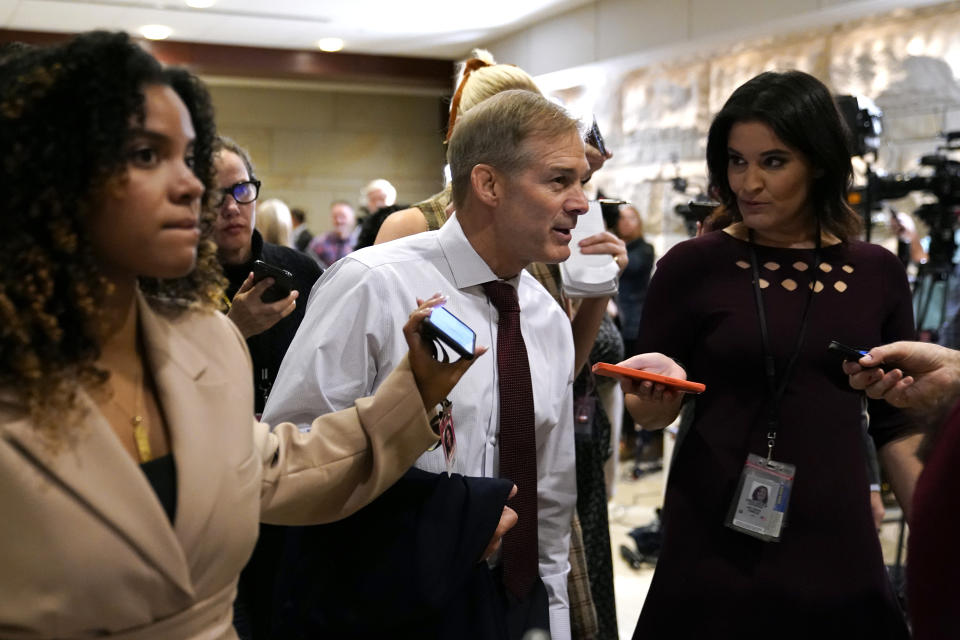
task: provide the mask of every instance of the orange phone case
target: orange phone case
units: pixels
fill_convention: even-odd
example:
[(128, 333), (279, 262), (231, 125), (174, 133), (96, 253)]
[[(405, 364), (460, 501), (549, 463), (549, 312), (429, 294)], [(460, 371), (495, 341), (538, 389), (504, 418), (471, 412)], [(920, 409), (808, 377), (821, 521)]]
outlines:
[(646, 380), (665, 385), (681, 391), (692, 393), (700, 393), (704, 392), (706, 388), (704, 384), (675, 378), (653, 373), (646, 371), (604, 363), (597, 363), (593, 365), (592, 370), (595, 374), (613, 377), (620, 375), (640, 380)]

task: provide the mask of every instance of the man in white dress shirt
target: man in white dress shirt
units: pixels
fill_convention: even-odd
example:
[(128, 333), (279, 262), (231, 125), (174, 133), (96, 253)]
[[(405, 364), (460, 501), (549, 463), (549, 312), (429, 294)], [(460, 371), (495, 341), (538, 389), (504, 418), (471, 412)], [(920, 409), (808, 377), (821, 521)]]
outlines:
[[(457, 125), (448, 149), (456, 212), (439, 231), (422, 233), (352, 253), (326, 271), (312, 292), (302, 325), (286, 356), (264, 412), (266, 422), (286, 420), (307, 424), (318, 414), (351, 405), (358, 398), (374, 392), (406, 350), (401, 330), (410, 306), (438, 291), (449, 298), (444, 306), (477, 332), (477, 344), (489, 346), (492, 352), (469, 369), (450, 397), (456, 440), (455, 472), (468, 477), (497, 478), (499, 469), (500, 414), (497, 348), (498, 314), (481, 285), (498, 279), (517, 289), (521, 332), (528, 356), (533, 395), (536, 450), (539, 576), (545, 589), (551, 635), (555, 639), (570, 638), (567, 582), (570, 523), (576, 501), (572, 401), (574, 350), (569, 319), (541, 285), (523, 269), (531, 262), (559, 263), (569, 256), (570, 231), (588, 207), (581, 185), (589, 170), (577, 124), (564, 110), (530, 91), (508, 91), (493, 97), (468, 112)], [(414, 466), (437, 475), (447, 470), (441, 447), (422, 456)]]

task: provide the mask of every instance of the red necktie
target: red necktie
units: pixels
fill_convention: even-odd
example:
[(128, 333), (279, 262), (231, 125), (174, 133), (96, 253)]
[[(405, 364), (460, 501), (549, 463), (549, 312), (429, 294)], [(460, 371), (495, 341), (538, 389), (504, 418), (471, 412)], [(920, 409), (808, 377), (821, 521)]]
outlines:
[(498, 311), (497, 361), (499, 384), (500, 418), (499, 475), (514, 482), (519, 489), (511, 504), (519, 516), (516, 526), (504, 536), (502, 544), (503, 572), (505, 586), (519, 598), (525, 597), (538, 573), (537, 466), (533, 393), (529, 363), (520, 325), (520, 311), (516, 289), (505, 282), (488, 282), (483, 285), (489, 299)]

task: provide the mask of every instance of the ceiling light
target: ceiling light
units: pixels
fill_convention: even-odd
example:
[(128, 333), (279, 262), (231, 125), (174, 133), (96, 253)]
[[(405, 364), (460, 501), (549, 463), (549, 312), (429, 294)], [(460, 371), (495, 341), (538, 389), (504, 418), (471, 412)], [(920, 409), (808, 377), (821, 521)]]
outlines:
[(139, 28), (139, 33), (149, 40), (163, 40), (167, 38), (171, 35), (173, 30), (169, 26), (156, 24), (146, 25)]
[(208, 8), (212, 6), (216, 3), (216, 0), (184, 0), (186, 5), (192, 8), (203, 9)]
[(342, 50), (344, 46), (344, 41), (339, 38), (332, 37), (328, 38), (322, 38), (316, 42), (319, 49), (325, 52), (336, 52)]

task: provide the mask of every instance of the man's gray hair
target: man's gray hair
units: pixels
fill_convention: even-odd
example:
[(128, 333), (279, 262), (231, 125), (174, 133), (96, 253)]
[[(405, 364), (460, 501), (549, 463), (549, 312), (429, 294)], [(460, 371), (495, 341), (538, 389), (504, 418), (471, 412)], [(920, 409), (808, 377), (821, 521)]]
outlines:
[(458, 208), (462, 206), (470, 189), (470, 178), (473, 168), (479, 164), (487, 164), (504, 173), (513, 174), (526, 168), (532, 161), (532, 151), (524, 142), (533, 137), (558, 138), (564, 135), (579, 133), (579, 124), (563, 108), (538, 94), (523, 90), (508, 90), (488, 98), (464, 114), (458, 121), (448, 145), (447, 157), (451, 173), (454, 205)]

